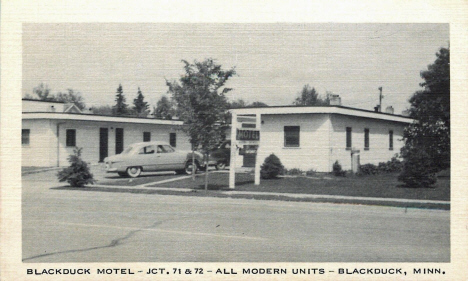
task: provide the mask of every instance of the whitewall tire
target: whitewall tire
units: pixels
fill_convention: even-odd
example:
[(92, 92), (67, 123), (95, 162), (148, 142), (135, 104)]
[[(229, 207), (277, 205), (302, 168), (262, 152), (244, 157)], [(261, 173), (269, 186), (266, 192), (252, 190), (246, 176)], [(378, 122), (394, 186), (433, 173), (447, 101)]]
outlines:
[(134, 178), (138, 177), (141, 173), (141, 167), (131, 167), (127, 168), (127, 175), (130, 177)]

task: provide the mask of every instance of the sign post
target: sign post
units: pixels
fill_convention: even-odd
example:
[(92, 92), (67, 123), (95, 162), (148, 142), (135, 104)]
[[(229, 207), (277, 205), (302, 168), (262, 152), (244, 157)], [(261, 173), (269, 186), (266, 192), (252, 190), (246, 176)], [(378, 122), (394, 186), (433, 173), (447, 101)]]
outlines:
[(232, 111), (231, 130), (231, 143), (230, 152), (231, 158), (230, 156), (229, 175), (229, 188), (234, 190), (235, 186), (235, 172), (236, 168), (237, 148), (237, 139), (236, 135), (237, 125), (237, 114), (233, 112)]
[[(259, 158), (260, 152), (260, 145), (258, 145), (257, 152), (255, 159), (255, 185), (259, 185), (260, 183), (260, 169), (261, 163)], [(259, 130), (259, 134), (261, 130), (261, 114), (256, 114), (256, 128)], [(258, 139), (258, 142), (260, 142), (260, 139)], [(259, 136), (260, 138), (260, 135)]]

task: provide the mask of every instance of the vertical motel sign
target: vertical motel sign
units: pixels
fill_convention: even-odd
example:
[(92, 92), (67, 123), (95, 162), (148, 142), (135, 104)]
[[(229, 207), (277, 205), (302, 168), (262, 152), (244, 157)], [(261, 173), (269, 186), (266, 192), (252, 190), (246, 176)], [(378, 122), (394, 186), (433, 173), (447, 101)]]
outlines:
[(235, 135), (235, 141), (232, 142), (231, 149), (229, 185), (230, 190), (235, 188), (235, 177), (236, 161), (238, 154), (237, 148), (241, 148), (245, 145), (258, 145), (256, 161), (255, 166), (255, 185), (259, 185), (260, 181), (260, 164), (258, 155), (260, 138), (261, 122), (261, 114), (256, 114), (256, 129), (242, 128), (237, 128), (240, 124), (237, 119), (237, 114), (232, 111), (231, 137)]

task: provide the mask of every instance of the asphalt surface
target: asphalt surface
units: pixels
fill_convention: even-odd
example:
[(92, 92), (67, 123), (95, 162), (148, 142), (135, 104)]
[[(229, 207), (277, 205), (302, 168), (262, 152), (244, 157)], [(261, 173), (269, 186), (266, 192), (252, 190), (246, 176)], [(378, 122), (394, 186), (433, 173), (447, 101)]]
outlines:
[(23, 225), (23, 262), (30, 262), (450, 262), (450, 211), (321, 203), (269, 201), (221, 198), (192, 197), (151, 194), (138, 194), (103, 192), (90, 192), (53, 189), (63, 184), (57, 182), (54, 171), (23, 175), (22, 221)]

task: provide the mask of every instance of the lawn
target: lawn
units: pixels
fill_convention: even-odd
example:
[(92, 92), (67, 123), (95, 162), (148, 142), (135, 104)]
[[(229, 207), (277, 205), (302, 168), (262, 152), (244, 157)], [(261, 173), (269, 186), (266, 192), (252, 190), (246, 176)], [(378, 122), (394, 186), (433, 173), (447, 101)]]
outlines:
[(148, 173), (140, 175), (138, 178), (122, 177), (114, 173), (107, 174), (101, 179), (96, 182), (96, 184), (101, 185), (106, 185), (129, 186), (135, 186), (148, 183), (162, 181), (175, 178), (176, 176), (171, 172), (167, 173)]
[[(439, 177), (437, 184), (429, 188), (413, 188), (405, 187), (397, 180), (398, 173), (392, 173), (369, 176), (357, 176), (337, 177), (327, 174), (323, 174), (316, 177), (306, 177), (302, 176), (294, 177), (284, 177), (276, 179), (266, 180), (262, 180), (259, 186), (254, 185), (254, 178), (253, 174), (242, 173), (244, 174), (236, 174), (236, 190), (241, 191), (311, 194), (332, 195), (368, 197), (398, 198), (428, 200), (437, 200), (450, 201), (450, 177)], [(195, 181), (188, 179), (165, 183), (157, 186), (180, 188), (200, 189), (204, 189), (204, 176), (199, 175)], [(228, 184), (229, 174), (225, 173), (210, 173), (209, 190), (228, 190)]]

